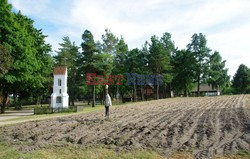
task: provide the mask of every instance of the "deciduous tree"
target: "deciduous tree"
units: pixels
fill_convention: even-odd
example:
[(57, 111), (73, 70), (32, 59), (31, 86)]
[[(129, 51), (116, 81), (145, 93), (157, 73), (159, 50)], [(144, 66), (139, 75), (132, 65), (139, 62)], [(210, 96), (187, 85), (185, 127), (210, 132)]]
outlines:
[(232, 86), (237, 94), (243, 94), (250, 93), (250, 70), (246, 65), (242, 64), (241, 64), (238, 69), (233, 78)]

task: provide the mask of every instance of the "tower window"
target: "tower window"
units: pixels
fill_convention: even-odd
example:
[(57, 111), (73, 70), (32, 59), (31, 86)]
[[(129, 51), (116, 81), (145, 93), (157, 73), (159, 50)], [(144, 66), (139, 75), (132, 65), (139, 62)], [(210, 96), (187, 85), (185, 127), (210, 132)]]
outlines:
[(61, 86), (61, 79), (58, 79), (58, 86)]
[(62, 99), (59, 95), (57, 98), (56, 96), (56, 103), (62, 103)]
[(59, 89), (59, 93), (61, 94), (61, 89)]

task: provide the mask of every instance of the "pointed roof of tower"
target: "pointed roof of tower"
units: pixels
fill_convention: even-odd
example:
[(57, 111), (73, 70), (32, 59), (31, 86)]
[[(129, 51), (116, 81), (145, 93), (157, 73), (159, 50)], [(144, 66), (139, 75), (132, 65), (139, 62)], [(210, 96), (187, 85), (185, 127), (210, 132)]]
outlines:
[(66, 73), (66, 71), (67, 67), (61, 66), (57, 67), (55, 67), (54, 70), (53, 74), (56, 75), (65, 75)]

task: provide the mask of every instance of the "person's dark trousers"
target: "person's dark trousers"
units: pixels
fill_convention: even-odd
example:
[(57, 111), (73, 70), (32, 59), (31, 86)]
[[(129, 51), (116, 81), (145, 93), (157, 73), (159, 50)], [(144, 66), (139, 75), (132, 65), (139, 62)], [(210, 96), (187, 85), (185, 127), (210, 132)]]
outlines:
[(109, 106), (105, 106), (105, 116), (108, 117), (109, 117)]

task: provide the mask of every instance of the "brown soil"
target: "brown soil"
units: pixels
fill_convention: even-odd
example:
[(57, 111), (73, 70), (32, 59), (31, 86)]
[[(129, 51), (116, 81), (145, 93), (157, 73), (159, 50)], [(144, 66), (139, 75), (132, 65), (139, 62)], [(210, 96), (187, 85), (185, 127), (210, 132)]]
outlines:
[(250, 99), (248, 95), (240, 95), (238, 96), (203, 97), (197, 98), (181, 98), (167, 99), (126, 105), (111, 110), (111, 115), (110, 120), (105, 120), (103, 111), (96, 112), (85, 114), (40, 121), (34, 121), (7, 127), (0, 128), (0, 136), (6, 141), (14, 145), (20, 150), (25, 151), (29, 151), (43, 147), (52, 144), (56, 146), (65, 146), (69, 144), (79, 145), (83, 147), (104, 145), (117, 150), (128, 150), (136, 148), (147, 148), (155, 150), (165, 155), (170, 155), (177, 151), (187, 151), (191, 152), (198, 158), (211, 158), (216, 154), (225, 154), (237, 152), (239, 150), (250, 151), (250, 109), (246, 107), (249, 105)]

